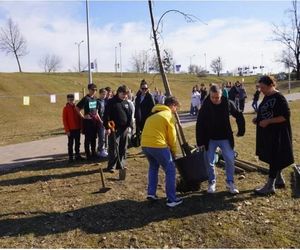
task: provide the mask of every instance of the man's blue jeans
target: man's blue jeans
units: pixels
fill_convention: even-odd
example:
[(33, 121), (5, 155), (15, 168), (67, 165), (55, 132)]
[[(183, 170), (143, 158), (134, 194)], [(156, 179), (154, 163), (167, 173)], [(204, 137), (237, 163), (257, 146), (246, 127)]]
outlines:
[(157, 186), (158, 182), (158, 178), (159, 166), (161, 165), (165, 173), (165, 186), (167, 198), (170, 202), (176, 201), (176, 171), (172, 156), (169, 148), (161, 148), (141, 147), (146, 156), (149, 162), (148, 183), (148, 195), (156, 195)]
[(105, 128), (101, 123), (101, 127), (98, 130), (98, 150), (99, 152), (103, 150), (104, 149), (105, 141)]
[(215, 182), (216, 180), (215, 167), (215, 152), (218, 146), (221, 149), (223, 158), (225, 162), (226, 178), (227, 183), (232, 182), (234, 182), (234, 173), (235, 169), (234, 164), (234, 159), (235, 155), (233, 149), (231, 148), (229, 140), (210, 140), (208, 149), (207, 154), (208, 160), (210, 165), (208, 170), (209, 178), (209, 182)]

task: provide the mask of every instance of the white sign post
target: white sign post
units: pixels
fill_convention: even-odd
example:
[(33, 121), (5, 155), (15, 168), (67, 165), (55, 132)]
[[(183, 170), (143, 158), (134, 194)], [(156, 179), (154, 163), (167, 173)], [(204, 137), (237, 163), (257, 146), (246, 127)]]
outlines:
[(50, 103), (56, 103), (56, 96), (57, 95), (54, 94), (50, 95)]
[(23, 96), (23, 105), (28, 106), (30, 105), (30, 97), (28, 96)]
[(74, 95), (74, 100), (77, 101), (80, 99), (79, 92), (75, 92)]

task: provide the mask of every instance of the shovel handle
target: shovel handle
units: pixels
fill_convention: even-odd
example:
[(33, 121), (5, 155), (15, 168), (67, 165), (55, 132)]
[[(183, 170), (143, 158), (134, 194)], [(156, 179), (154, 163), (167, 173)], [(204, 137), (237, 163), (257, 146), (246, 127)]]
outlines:
[(108, 124), (109, 130), (110, 128), (112, 132), (115, 132), (115, 124), (113, 120), (109, 121), (108, 120)]

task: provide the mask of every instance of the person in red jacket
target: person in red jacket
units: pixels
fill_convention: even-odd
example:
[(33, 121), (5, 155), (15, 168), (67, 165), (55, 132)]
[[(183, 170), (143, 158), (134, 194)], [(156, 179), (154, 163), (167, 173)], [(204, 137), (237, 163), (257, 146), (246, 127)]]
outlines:
[(76, 107), (74, 101), (74, 95), (72, 94), (68, 94), (67, 97), (67, 101), (66, 105), (63, 109), (63, 119), (64, 129), (68, 137), (68, 150), (69, 162), (73, 162), (74, 161), (73, 154), (73, 150), (74, 140), (75, 142), (75, 159), (77, 160), (81, 160), (83, 159), (80, 154), (80, 142), (81, 122), (81, 118), (76, 110)]

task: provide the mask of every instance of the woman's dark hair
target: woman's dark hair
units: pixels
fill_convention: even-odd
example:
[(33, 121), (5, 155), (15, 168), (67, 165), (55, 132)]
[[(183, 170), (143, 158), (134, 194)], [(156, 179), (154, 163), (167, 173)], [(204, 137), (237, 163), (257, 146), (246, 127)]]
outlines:
[(140, 84), (140, 88), (142, 85), (147, 85), (147, 83), (145, 79), (142, 79)]
[(269, 86), (275, 86), (276, 84), (275, 80), (274, 78), (270, 76), (265, 75), (259, 78), (261, 79), (258, 80), (258, 84), (259, 83)]
[(175, 106), (180, 106), (180, 104), (177, 98), (173, 96), (169, 96), (165, 98), (164, 105), (168, 106), (177, 105)]

